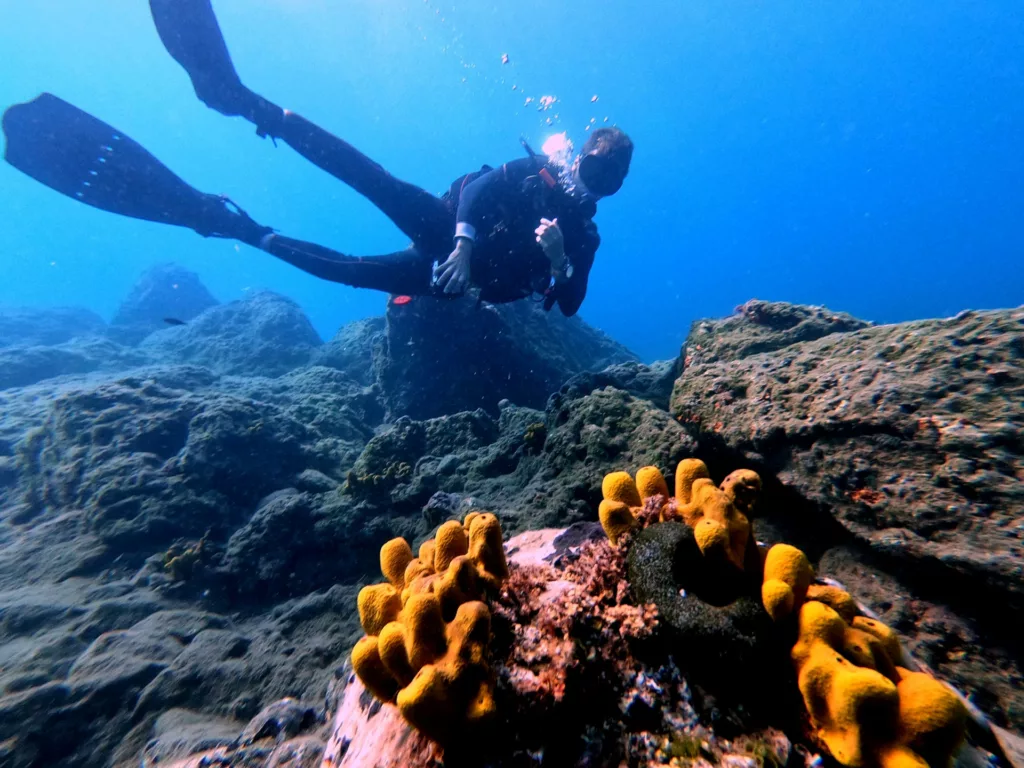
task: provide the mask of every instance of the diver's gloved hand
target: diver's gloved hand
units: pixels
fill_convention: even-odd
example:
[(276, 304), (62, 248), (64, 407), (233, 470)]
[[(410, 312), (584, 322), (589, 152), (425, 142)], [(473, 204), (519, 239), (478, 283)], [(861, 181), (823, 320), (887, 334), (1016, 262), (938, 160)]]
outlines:
[(446, 261), (438, 265), (433, 272), (435, 288), (442, 289), (447, 294), (457, 294), (464, 293), (470, 284), (470, 265), (472, 249), (472, 242), (467, 238), (458, 238), (456, 246)]
[(557, 218), (552, 221), (541, 217), (540, 224), (535, 230), (536, 240), (541, 246), (545, 254), (551, 263), (553, 272), (561, 274), (564, 270), (565, 263), (564, 237), (558, 225)]

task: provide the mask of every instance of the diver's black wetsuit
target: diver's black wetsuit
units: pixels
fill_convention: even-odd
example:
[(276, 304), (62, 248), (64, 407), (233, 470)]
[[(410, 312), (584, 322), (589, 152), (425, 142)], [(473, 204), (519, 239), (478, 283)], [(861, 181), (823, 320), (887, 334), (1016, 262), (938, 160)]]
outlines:
[[(537, 293), (543, 295), (545, 310), (557, 303), (564, 314), (574, 315), (585, 297), (589, 272), (600, 240), (593, 222), (594, 204), (567, 193), (557, 180), (558, 169), (534, 158), (519, 158), (494, 169), (487, 167), (457, 179), (441, 198), (393, 176), (353, 147), (294, 113), (285, 112), (283, 121), (269, 130), (315, 164), (349, 185), (386, 214), (413, 243), (407, 250), (379, 256), (351, 257), (318, 245), (277, 235), (263, 242), (269, 253), (321, 279), (398, 294), (423, 295), (434, 293), (431, 271), (435, 262), (446, 260), (452, 249), (456, 222), (468, 222), (477, 234), (471, 258), (471, 282), (480, 288), (480, 299), (496, 303), (516, 300)], [(561, 276), (552, 283), (550, 263), (534, 237), (541, 218), (558, 219), (572, 276)]]

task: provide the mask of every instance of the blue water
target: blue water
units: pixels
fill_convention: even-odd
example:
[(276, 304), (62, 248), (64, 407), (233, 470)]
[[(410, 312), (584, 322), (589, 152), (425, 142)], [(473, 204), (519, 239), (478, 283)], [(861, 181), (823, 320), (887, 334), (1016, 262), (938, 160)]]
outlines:
[[(581, 316), (650, 359), (675, 355), (692, 318), (723, 315), (750, 297), (820, 304), (880, 322), (953, 314), (961, 309), (1019, 305), (1024, 298), (1024, 19), (1019, 0), (871, 2), (535, 2), (500, 3), (403, 0), (215, 0), (214, 5), (240, 75), (249, 87), (349, 140), (397, 175), (439, 193), (465, 171), (519, 157), (521, 133), (537, 144), (562, 129), (581, 146), (590, 120), (620, 124), (637, 142), (632, 171), (621, 193), (601, 204), (597, 220), (603, 240)], [(257, 138), (248, 123), (209, 111), (194, 96), (186, 75), (162, 48), (143, 0), (5, 2), (0, 13), (0, 105), (23, 101), (46, 89), (109, 122), (143, 144), (189, 182), (206, 191), (228, 193), (260, 222), (354, 255), (404, 248), (405, 240), (370, 204), (290, 151)], [(258, 251), (178, 229), (116, 217), (63, 198), (3, 164), (0, 168), (0, 304), (88, 306), (109, 318), (138, 275), (153, 263), (174, 260), (196, 271), (220, 300), (236, 299), (257, 288), (271, 288), (299, 300), (325, 339), (343, 322), (383, 311), (384, 296), (316, 280)], [(545, 113), (523, 102), (546, 94), (559, 100)]]

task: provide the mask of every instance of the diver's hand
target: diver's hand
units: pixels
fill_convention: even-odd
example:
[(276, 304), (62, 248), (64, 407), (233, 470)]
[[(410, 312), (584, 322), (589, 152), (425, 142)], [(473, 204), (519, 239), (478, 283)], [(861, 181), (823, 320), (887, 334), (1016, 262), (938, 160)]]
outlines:
[(556, 218), (552, 220), (541, 218), (539, 226), (535, 229), (536, 239), (551, 263), (554, 271), (559, 272), (563, 269), (565, 262), (564, 239)]
[(447, 294), (456, 294), (463, 293), (469, 287), (470, 279), (470, 259), (472, 251), (472, 241), (465, 238), (459, 238), (455, 248), (446, 261), (436, 267), (433, 273), (436, 287), (441, 288)]

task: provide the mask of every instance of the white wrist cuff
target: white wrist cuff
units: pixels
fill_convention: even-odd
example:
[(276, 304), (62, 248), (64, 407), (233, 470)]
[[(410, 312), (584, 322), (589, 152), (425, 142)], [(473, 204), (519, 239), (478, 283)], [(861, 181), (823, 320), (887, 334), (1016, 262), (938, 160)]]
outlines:
[(476, 231), (474, 227), (467, 222), (457, 222), (454, 235), (455, 239), (464, 238), (475, 242)]

